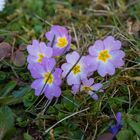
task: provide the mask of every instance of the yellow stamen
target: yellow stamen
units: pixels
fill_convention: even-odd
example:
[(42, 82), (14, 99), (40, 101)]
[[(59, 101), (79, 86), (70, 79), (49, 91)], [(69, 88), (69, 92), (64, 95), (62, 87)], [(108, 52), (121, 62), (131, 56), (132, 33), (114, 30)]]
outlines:
[(53, 81), (54, 77), (53, 76), (50, 72), (48, 72), (44, 74), (44, 83), (48, 82), (46, 83), (50, 85), (54, 82)]
[(111, 58), (110, 54), (109, 54), (108, 50), (103, 50), (99, 52), (98, 59), (99, 60), (105, 63), (106, 61), (107, 63), (107, 60)]
[(83, 86), (82, 89), (82, 91), (91, 91), (92, 90), (91, 87), (85, 86)]
[(60, 37), (58, 38), (57, 39), (57, 44), (56, 44), (59, 48), (63, 48), (67, 46), (68, 44), (68, 42), (66, 38), (64, 37)]
[(76, 75), (81, 72), (81, 70), (80, 65), (76, 65), (72, 70), (72, 72)]
[(43, 58), (44, 58), (44, 55), (43, 54), (39, 54), (38, 57), (38, 58), (37, 62), (41, 63)]

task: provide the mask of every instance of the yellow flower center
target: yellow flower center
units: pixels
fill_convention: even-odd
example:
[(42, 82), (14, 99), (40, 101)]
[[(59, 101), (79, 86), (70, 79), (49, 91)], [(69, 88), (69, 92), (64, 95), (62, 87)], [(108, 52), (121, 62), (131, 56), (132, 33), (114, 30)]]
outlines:
[(41, 63), (43, 58), (44, 58), (44, 55), (43, 54), (39, 54), (38, 57), (38, 58), (37, 62)]
[(80, 65), (76, 65), (72, 70), (72, 72), (76, 75), (81, 72), (81, 70)]
[(98, 59), (99, 60), (105, 63), (106, 61), (107, 63), (107, 60), (111, 58), (110, 54), (109, 54), (108, 50), (103, 50), (99, 52)]
[(91, 87), (85, 86), (83, 86), (82, 89), (84, 91), (91, 91), (92, 90)]
[(44, 74), (44, 83), (48, 82), (46, 83), (50, 85), (54, 82), (53, 81), (54, 77), (53, 76), (50, 72), (48, 72)]
[(68, 45), (68, 42), (66, 38), (64, 37), (58, 37), (57, 41), (57, 45), (59, 48), (63, 48)]

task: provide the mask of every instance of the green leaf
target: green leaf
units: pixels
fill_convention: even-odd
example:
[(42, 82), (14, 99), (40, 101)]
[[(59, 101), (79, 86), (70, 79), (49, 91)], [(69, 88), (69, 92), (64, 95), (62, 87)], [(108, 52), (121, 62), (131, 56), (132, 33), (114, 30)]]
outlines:
[(40, 33), (42, 30), (42, 26), (40, 25), (36, 25), (35, 24), (34, 29), (36, 33)]
[(7, 97), (3, 96), (5, 97), (0, 97), (0, 105), (11, 105), (21, 103), (23, 100), (23, 96), (27, 94), (31, 91), (31, 87), (29, 86), (24, 86), (26, 87), (22, 87), (18, 90), (13, 92), (11, 96), (5, 96)]
[(30, 11), (34, 12), (34, 13), (39, 15), (40, 17), (42, 15), (43, 11), (43, 4), (44, 6), (43, 1), (35, 0), (37, 1), (30, 0), (26, 0), (26, 1), (28, 8), (29, 10), (30, 8)]
[(130, 119), (128, 119), (128, 123), (136, 133), (139, 137), (140, 135), (140, 122), (136, 122)]
[(5, 97), (0, 97), (0, 105), (10, 105), (20, 103), (22, 102), (22, 99), (20, 98), (16, 98), (12, 96), (9, 96)]
[(12, 81), (9, 82), (9, 83), (5, 85), (5, 87), (1, 90), (0, 95), (2, 96), (6, 96), (7, 95), (16, 87), (17, 83), (18, 82)]
[(126, 10), (126, 5), (125, 0), (117, 0), (117, 3), (119, 7), (119, 10), (124, 11)]
[(24, 133), (24, 140), (33, 140), (33, 137), (27, 133)]
[(0, 139), (2, 140), (4, 136), (8, 133), (11, 134), (9, 133), (13, 128), (14, 130), (14, 119), (13, 114), (10, 108), (6, 106), (2, 107), (0, 109)]
[(2, 140), (11, 140), (11, 138), (16, 132), (16, 128), (14, 127), (10, 129), (4, 136)]
[(76, 50), (77, 49), (75, 45), (73, 44), (72, 43), (70, 47), (72, 50)]
[(117, 140), (133, 140), (133, 132), (131, 130), (123, 129), (117, 134), (116, 138), (117, 136)]

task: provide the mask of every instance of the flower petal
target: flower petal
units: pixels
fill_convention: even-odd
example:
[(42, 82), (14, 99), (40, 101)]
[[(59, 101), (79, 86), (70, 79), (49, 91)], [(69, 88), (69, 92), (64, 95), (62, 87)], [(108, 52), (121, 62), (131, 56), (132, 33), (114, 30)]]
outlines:
[(72, 86), (72, 93), (75, 94), (78, 92), (79, 92), (80, 86), (79, 84), (76, 84)]
[(28, 55), (27, 60), (28, 63), (31, 64), (38, 62), (37, 61), (37, 57), (30, 55)]
[(100, 62), (97, 61), (97, 57), (92, 57), (91, 55), (87, 55), (86, 57), (85, 55), (84, 62), (86, 66), (86, 70), (89, 72), (93, 72), (96, 71), (98, 67), (98, 63)]
[(91, 91), (88, 92), (88, 93), (94, 100), (98, 100), (98, 95), (95, 93)]
[(67, 62), (74, 65), (80, 57), (80, 56), (75, 50), (74, 52), (67, 54), (66, 57)]
[(61, 88), (59, 86), (55, 86), (54, 89), (54, 96), (58, 98), (61, 94)]
[(71, 73), (70, 73), (67, 78), (67, 81), (68, 85), (79, 84), (80, 84), (81, 80), (80, 82), (80, 76), (79, 75), (75, 76)]
[(116, 115), (117, 124), (121, 124), (122, 118), (121, 112), (118, 112)]
[(38, 47), (39, 47), (39, 41), (37, 40), (33, 40), (32, 43), (33, 46)]
[(43, 54), (44, 54), (44, 56), (48, 58), (52, 57), (53, 51), (54, 50), (50, 47), (47, 47), (45, 43), (43, 42), (41, 42), (40, 45), (40, 53)]
[(98, 56), (98, 53), (102, 50), (104, 49), (104, 45), (102, 40), (99, 40), (95, 41), (94, 45), (88, 48), (90, 49), (88, 50), (90, 55), (94, 56)]
[(54, 69), (56, 62), (54, 58), (43, 58), (42, 63), (42, 65), (47, 73), (48, 70), (50, 72)]
[(35, 40), (33, 40), (32, 43), (32, 45), (28, 45), (27, 48), (28, 53), (31, 55), (36, 56), (38, 54), (39, 50), (39, 41)]
[(112, 58), (109, 60), (116, 68), (118, 68), (124, 65), (124, 61), (121, 59), (125, 57), (125, 53), (121, 50), (116, 50), (118, 51), (111, 51), (110, 54)]
[(64, 34), (68, 34), (68, 32), (65, 27), (59, 26), (60, 25), (55, 25), (51, 28), (52, 32), (53, 32), (58, 36), (62, 36), (62, 38)]
[(86, 79), (82, 80), (83, 85), (86, 86), (90, 86), (94, 83), (94, 79), (92, 78), (88, 79)]
[(52, 100), (54, 96), (55, 97), (59, 97), (61, 94), (61, 90), (59, 86), (51, 85), (53, 86), (48, 86), (45, 91), (45, 96), (50, 100)]
[(61, 76), (62, 70), (60, 68), (56, 68), (54, 74), (53, 72), (54, 80), (54, 84), (56, 85), (60, 85), (62, 83)]
[(62, 49), (62, 48), (55, 47), (57, 46), (55, 44), (53, 47), (53, 56), (60, 56), (64, 54), (68, 49), (69, 48), (71, 47), (69, 45)]
[(92, 87), (94, 91), (98, 91), (99, 90), (104, 86), (100, 83), (96, 83), (98, 84), (94, 84)]
[(52, 92), (49, 87), (48, 85), (45, 91), (45, 96), (49, 99), (47, 100), (52, 100), (54, 96), (53, 96)]
[(45, 87), (43, 90), (44, 84), (42, 77), (41, 79), (38, 79), (33, 82), (31, 86), (34, 90), (35, 88), (35, 95), (38, 96), (42, 93), (41, 92), (43, 93), (45, 89)]
[(107, 74), (112, 75), (115, 73), (115, 67), (111, 64), (113, 63), (110, 63), (109, 61), (105, 63), (100, 62), (97, 70), (99, 74), (103, 77)]
[(108, 36), (108, 37), (103, 40), (103, 42), (106, 50), (107, 49), (111, 51), (112, 50), (117, 50), (121, 48), (121, 42), (118, 40), (114, 40), (116, 39), (112, 36)]
[(42, 78), (42, 77), (45, 72), (45, 71), (42, 65), (38, 63), (36, 63), (31, 66), (33, 67), (30, 67), (30, 71), (33, 78)]
[(63, 77), (65, 77), (72, 67), (72, 65), (67, 63), (64, 63), (61, 67), (62, 71), (63, 69), (62, 76)]

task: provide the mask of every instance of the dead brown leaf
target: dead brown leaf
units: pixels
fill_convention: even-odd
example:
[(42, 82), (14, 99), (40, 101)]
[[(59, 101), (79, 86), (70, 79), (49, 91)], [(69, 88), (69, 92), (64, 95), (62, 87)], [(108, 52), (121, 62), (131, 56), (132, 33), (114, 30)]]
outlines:
[(97, 138), (97, 140), (113, 140), (113, 136), (114, 138), (113, 134), (110, 133), (106, 133)]
[(127, 28), (128, 34), (133, 35), (131, 34), (136, 35), (137, 35), (140, 30), (140, 22), (132, 19), (128, 19), (127, 22)]
[(10, 56), (11, 52), (11, 45), (9, 43), (3, 42), (1, 43), (0, 44), (0, 60), (2, 58), (6, 58)]
[(25, 52), (23, 52), (19, 50), (18, 50), (14, 52), (12, 60), (15, 65), (20, 67), (24, 65), (26, 60), (24, 53)]
[(22, 44), (20, 45), (19, 46), (19, 50), (23, 51), (27, 49), (27, 45), (23, 44)]

